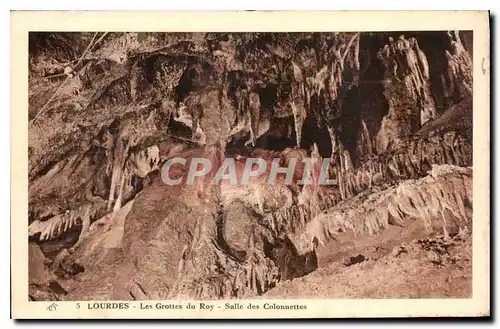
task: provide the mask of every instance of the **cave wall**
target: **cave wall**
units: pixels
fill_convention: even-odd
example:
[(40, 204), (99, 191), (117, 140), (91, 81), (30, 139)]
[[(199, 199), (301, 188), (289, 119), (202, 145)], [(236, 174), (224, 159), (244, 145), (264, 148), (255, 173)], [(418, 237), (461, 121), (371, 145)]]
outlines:
[[(88, 298), (88, 291), (99, 291), (100, 298), (142, 298), (182, 296), (192, 298), (239, 298), (263, 293), (279, 281), (301, 276), (317, 268), (316, 254), (311, 240), (301, 249), (294, 240), (316, 216), (357, 195), (404, 180), (424, 178), (435, 163), (466, 167), (472, 165), (472, 33), (462, 32), (403, 32), (287, 33), (30, 33), (29, 121), (29, 235), (56, 264), (62, 258), (85, 267), (84, 284), (71, 286), (70, 298)], [(289, 158), (296, 151), (306, 156), (330, 158), (330, 173), (340, 181), (337, 187), (322, 189), (254, 185), (234, 189), (222, 186), (169, 189), (161, 183), (159, 170), (165, 160), (175, 155), (208, 157), (220, 160), (229, 155)], [(234, 238), (235, 213), (246, 214), (240, 218), (241, 236)], [(98, 269), (108, 262), (116, 275)], [(130, 287), (119, 284), (130, 277), (135, 283)], [(105, 276), (106, 284), (100, 287), (93, 286)], [(90, 43), (89, 53), (75, 61)], [(58, 257), (56, 252), (69, 247), (70, 251)]]

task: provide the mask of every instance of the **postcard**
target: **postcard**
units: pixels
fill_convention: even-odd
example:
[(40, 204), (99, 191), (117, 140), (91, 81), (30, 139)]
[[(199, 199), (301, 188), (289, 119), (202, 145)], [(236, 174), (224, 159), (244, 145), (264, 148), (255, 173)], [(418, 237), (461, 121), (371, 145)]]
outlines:
[(16, 319), (201, 319), (435, 317), (490, 316), (490, 62), (489, 13), (485, 11), (399, 12), (52, 12), (11, 12), (11, 165), (11, 255), (12, 317)]

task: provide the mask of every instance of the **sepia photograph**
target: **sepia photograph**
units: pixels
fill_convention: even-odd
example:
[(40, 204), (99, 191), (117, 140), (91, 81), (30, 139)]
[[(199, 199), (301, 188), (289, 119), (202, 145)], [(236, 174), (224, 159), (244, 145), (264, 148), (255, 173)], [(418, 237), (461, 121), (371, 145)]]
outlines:
[[(473, 163), (479, 154), (475, 146), (476, 115), (489, 115), (489, 105), (476, 109), (475, 71), (477, 36), (472, 26), (470, 29), (397, 29), (386, 30), (238, 31), (29, 30), (24, 65), (27, 66), (27, 113), (22, 117), (27, 128), (26, 217), (15, 221), (22, 222), (27, 252), (27, 292), (18, 298), (27, 302), (85, 302), (86, 311), (137, 308), (130, 302), (138, 301), (137, 309), (176, 309), (172, 301), (196, 301), (197, 311), (224, 310), (243, 308), (237, 301), (262, 301), (261, 309), (274, 311), (300, 309), (300, 305), (280, 304), (280, 300), (446, 299), (473, 299), (474, 257), (490, 257), (479, 249), (473, 253), (473, 209), (488, 207), (487, 200), (478, 205), (473, 184), (477, 184)], [(488, 272), (474, 280), (489, 281)], [(489, 226), (489, 217), (475, 217)], [(489, 161), (487, 157), (483, 174), (489, 172)]]

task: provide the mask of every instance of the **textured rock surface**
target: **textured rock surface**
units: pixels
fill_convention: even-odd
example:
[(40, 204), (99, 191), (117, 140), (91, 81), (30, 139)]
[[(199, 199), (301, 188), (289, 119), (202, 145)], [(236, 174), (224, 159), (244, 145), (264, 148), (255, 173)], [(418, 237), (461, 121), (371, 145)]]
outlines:
[(448, 240), (444, 240), (442, 236), (433, 236), (422, 239), (415, 239), (409, 238), (408, 242), (393, 246), (382, 243), (368, 247), (363, 251), (367, 258), (359, 263), (351, 264), (347, 261), (355, 257), (348, 257), (331, 263), (306, 276), (282, 283), (262, 296), (261, 298), (281, 299), (285, 297), (289, 299), (311, 299), (372, 298), (376, 299), (389, 298), (470, 298), (472, 294), (472, 256), (471, 249), (472, 237), (466, 233), (462, 233)]
[[(304, 276), (347, 253), (355, 264), (368, 246), (399, 229), (402, 244), (416, 231), (423, 240), (434, 231), (449, 236), (470, 225), (472, 206), (472, 70), (470, 33), (454, 32), (357, 33), (30, 33), (29, 121), (29, 237), (37, 246), (30, 247), (30, 288), (34, 299), (88, 299), (241, 298), (262, 295), (282, 281)], [(330, 158), (329, 175), (338, 180), (338, 186), (324, 187), (277, 184), (268, 185), (256, 179), (247, 185), (210, 185), (204, 180), (193, 186), (167, 186), (161, 180), (160, 169), (164, 161), (175, 156), (209, 158), (219, 165), (225, 157), (235, 157), (238, 170), (242, 170), (246, 157), (260, 157), (269, 162), (277, 156), (285, 165), (291, 158)]]

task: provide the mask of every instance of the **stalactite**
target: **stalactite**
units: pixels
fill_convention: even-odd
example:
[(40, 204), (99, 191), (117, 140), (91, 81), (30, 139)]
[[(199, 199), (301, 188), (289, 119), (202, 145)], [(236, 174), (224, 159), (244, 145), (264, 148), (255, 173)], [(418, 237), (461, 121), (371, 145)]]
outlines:
[(307, 115), (307, 114), (304, 107), (300, 104), (295, 104), (292, 100), (291, 105), (294, 118), (294, 122), (296, 135), (296, 143), (297, 147), (300, 147), (300, 145), (302, 137), (302, 129), (304, 121)]
[[(113, 208), (113, 202), (115, 202), (115, 198), (116, 190), (119, 183), (120, 185), (119, 189), (123, 184), (120, 184), (121, 181), (125, 179), (124, 166), (125, 168), (125, 162), (127, 159), (132, 142), (131, 138), (127, 140), (119, 140), (115, 149), (114, 154), (112, 170), (112, 175), (110, 187), (109, 191), (108, 206), (108, 212)], [(121, 203), (121, 200), (118, 201)], [(121, 205), (117, 206), (120, 207)]]
[(249, 97), (249, 110), (248, 110), (250, 130), (250, 141), (249, 141), (252, 146), (255, 146), (256, 139), (258, 138), (259, 131), (260, 113), (261, 107), (259, 95), (255, 92), (251, 92), (248, 97)]
[(128, 179), (128, 171), (126, 168), (122, 171), (118, 195), (114, 205), (113, 210), (115, 212), (119, 210), (121, 208), (122, 204), (124, 187), (126, 180), (127, 177)]
[(92, 212), (92, 207), (91, 205), (87, 205), (84, 209), (84, 211), (81, 217), (82, 227), (77, 243), (72, 247), (75, 248), (82, 244), (83, 240), (86, 238), (89, 231)]
[(359, 53), (360, 45), (360, 36), (358, 33), (358, 37), (356, 39), (354, 54), (354, 67), (358, 72), (360, 69)]

